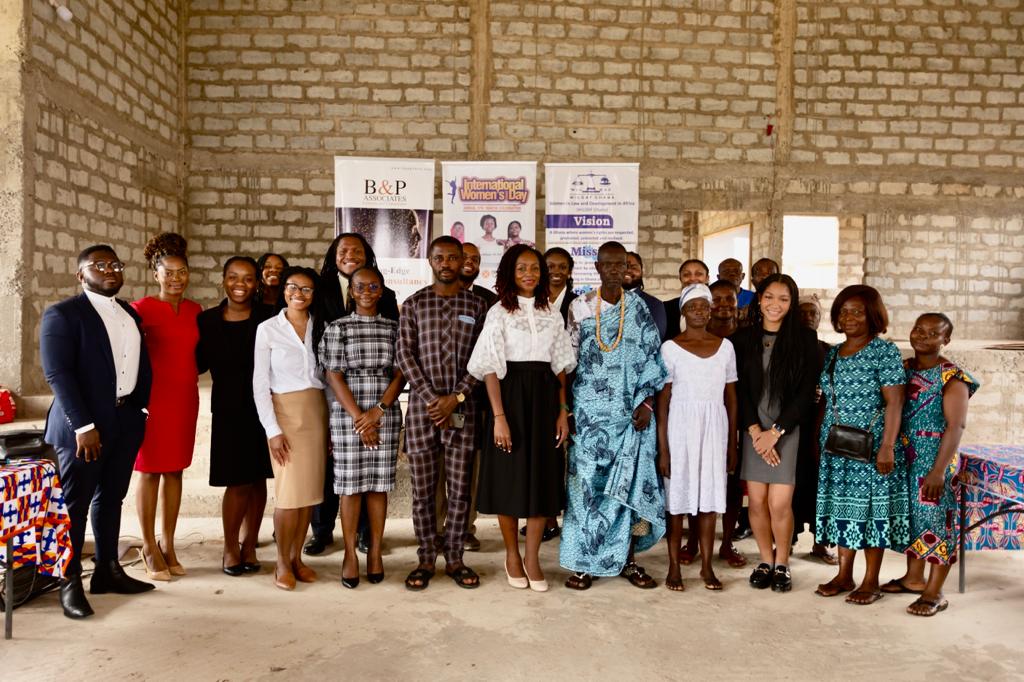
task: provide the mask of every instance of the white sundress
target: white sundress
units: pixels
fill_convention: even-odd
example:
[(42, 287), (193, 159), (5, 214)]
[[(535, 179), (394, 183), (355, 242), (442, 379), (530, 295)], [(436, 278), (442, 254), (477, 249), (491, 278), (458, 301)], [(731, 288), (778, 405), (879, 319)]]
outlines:
[(669, 514), (724, 513), (726, 508), (728, 420), (724, 402), (724, 385), (737, 381), (735, 352), (730, 341), (724, 339), (715, 354), (707, 358), (702, 358), (682, 348), (673, 341), (666, 341), (660, 348), (672, 385), (667, 427), (671, 466), (671, 478), (664, 479), (666, 507)]

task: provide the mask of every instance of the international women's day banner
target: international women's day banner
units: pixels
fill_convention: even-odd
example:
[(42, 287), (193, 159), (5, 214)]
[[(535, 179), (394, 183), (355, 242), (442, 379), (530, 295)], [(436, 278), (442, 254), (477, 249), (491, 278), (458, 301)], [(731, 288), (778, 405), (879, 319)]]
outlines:
[(384, 275), (387, 286), (395, 290), (399, 302), (433, 281), (427, 255), (430, 239), (434, 192), (435, 160), (344, 157), (335, 157), (335, 233), (356, 232), (364, 236), (373, 249), (380, 269)]
[(599, 246), (606, 241), (619, 241), (629, 250), (636, 250), (638, 230), (639, 163), (617, 164), (545, 164), (546, 208), (546, 248), (559, 246), (569, 251), (575, 262), (573, 277), (575, 291), (580, 292), (591, 289), (601, 282), (594, 266)]
[(480, 273), (476, 283), (493, 289), (498, 265), (504, 252), (516, 244), (525, 243), (534, 246), (536, 241), (536, 162), (478, 162), (442, 162), (442, 175), (443, 231), (465, 242), (471, 242), (479, 248), (481, 255)]

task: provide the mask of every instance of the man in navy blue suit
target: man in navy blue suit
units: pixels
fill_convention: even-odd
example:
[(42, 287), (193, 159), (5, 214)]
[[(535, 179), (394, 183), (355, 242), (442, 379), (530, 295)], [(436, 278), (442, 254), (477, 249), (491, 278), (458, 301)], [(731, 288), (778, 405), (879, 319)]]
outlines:
[(67, 618), (84, 618), (94, 613), (85, 595), (82, 580), (81, 554), (84, 543), (86, 518), (90, 508), (95, 545), (95, 567), (89, 589), (94, 594), (112, 593), (133, 594), (153, 589), (154, 585), (126, 576), (119, 562), (117, 549), (123, 500), (128, 490), (134, 462), (144, 434), (151, 383), (151, 370), (139, 326), (140, 318), (128, 304), (114, 298), (123, 285), (123, 265), (110, 245), (93, 245), (79, 254), (77, 278), (83, 287), (83, 293), (53, 305), (44, 311), (40, 333), (41, 358), (45, 377), (55, 397), (47, 416), (45, 440), (57, 450), (64, 493), (70, 517), (73, 555), (61, 587), (61, 602)]

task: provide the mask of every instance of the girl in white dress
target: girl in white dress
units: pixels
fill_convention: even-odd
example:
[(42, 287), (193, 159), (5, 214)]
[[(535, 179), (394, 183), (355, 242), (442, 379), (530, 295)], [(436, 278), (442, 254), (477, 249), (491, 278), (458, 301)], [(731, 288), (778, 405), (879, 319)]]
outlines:
[(684, 516), (696, 514), (702, 567), (701, 576), (707, 589), (719, 591), (723, 587), (713, 572), (711, 563), (717, 514), (725, 512), (727, 476), (736, 466), (736, 423), (737, 401), (735, 389), (737, 378), (735, 354), (731, 343), (706, 331), (709, 322), (712, 294), (705, 284), (692, 284), (683, 291), (680, 300), (681, 314), (685, 322), (685, 331), (662, 345), (661, 353), (669, 374), (669, 381), (658, 394), (657, 411), (659, 470), (664, 479), (666, 506), (669, 517), (668, 547), (670, 564), (665, 586), (674, 591), (683, 591), (678, 559)]

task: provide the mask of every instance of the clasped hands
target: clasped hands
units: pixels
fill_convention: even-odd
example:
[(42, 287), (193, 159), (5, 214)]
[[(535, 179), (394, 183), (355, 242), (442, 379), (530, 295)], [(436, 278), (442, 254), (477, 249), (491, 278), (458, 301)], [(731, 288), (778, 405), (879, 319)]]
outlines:
[(778, 466), (781, 462), (781, 458), (775, 447), (782, 436), (773, 429), (762, 429), (760, 425), (755, 424), (747, 430), (752, 440), (754, 449), (758, 454), (769, 466), (774, 467)]

